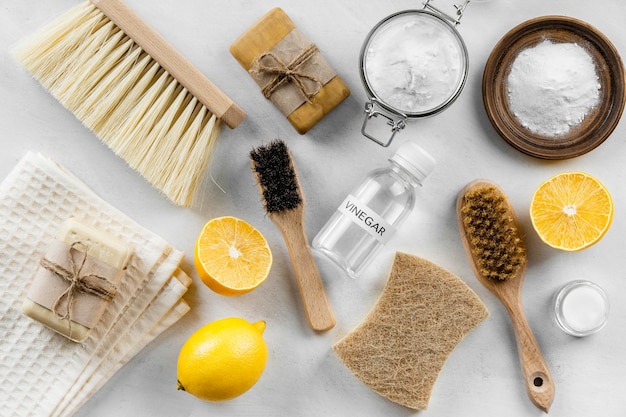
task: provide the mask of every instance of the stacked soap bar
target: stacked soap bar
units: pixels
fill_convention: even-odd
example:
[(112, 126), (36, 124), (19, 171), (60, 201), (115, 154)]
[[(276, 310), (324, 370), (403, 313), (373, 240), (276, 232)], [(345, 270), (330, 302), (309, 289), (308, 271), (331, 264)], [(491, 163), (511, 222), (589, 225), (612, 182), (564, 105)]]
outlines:
[[(3, 407), (2, 416), (15, 417), (27, 415), (48, 416), (70, 416), (122, 366), (151, 341), (182, 317), (190, 309), (182, 298), (191, 282), (190, 278), (179, 268), (183, 255), (160, 237), (140, 226), (100, 198), (83, 183), (62, 167), (40, 155), (29, 153), (18, 164), (0, 185), (0, 311), (0, 376), (0, 395)], [(55, 240), (75, 241), (78, 233), (87, 231), (74, 222), (59, 229), (63, 222), (71, 218), (133, 248), (133, 255), (121, 262), (126, 264), (125, 272), (115, 287), (116, 291), (84, 333), (84, 341), (77, 343), (62, 335), (64, 328), (52, 330), (40, 321), (34, 320), (22, 313), (22, 305), (29, 297), (29, 291), (38, 285), (34, 279), (40, 267), (40, 260)], [(31, 314), (43, 321), (50, 317), (49, 307)], [(26, 310), (33, 307), (27, 300)], [(79, 328), (71, 324), (72, 332)], [(113, 258), (122, 259), (125, 254)]]
[(109, 302), (117, 293), (117, 289), (124, 274), (132, 253), (132, 248), (123, 241), (112, 237), (75, 219), (71, 218), (64, 222), (56, 238), (51, 242), (47, 251), (40, 260), (37, 272), (22, 307), (22, 311), (28, 316), (74, 341), (81, 342), (87, 338), (90, 329), (97, 324)]

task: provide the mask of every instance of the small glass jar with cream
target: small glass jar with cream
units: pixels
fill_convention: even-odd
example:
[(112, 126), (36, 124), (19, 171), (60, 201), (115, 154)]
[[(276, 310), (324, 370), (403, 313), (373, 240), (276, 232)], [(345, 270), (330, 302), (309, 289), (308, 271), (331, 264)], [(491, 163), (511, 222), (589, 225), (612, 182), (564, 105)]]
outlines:
[(592, 282), (583, 280), (577, 280), (569, 283), (562, 287), (556, 294), (554, 301), (554, 315), (557, 325), (564, 331), (573, 336), (582, 337), (590, 335), (598, 332), (606, 325), (609, 312), (609, 302), (606, 293), (596, 284)]
[[(363, 135), (383, 146), (388, 146), (397, 132), (404, 128), (408, 119), (420, 118), (434, 115), (442, 111), (454, 102), (461, 92), (466, 82), (468, 71), (468, 54), (466, 46), (456, 28), (469, 1), (465, 0), (464, 5), (456, 6), (457, 16), (453, 17), (432, 6), (429, 0), (424, 3), (424, 9), (402, 11), (391, 15), (379, 22), (371, 31), (364, 42), (360, 56), (360, 72), (362, 81), (369, 99), (365, 106), (366, 117), (361, 130)], [(381, 115), (391, 127), (391, 136), (384, 140), (380, 140), (367, 129), (368, 120)]]

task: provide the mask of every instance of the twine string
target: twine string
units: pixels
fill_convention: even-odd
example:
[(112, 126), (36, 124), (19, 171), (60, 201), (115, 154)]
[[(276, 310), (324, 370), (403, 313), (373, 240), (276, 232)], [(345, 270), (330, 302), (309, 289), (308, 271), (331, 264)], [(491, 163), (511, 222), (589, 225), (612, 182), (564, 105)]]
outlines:
[[(81, 275), (82, 269), (87, 259), (88, 253), (73, 249), (82, 242), (74, 242), (69, 248), (70, 270), (60, 265), (45, 258), (41, 258), (40, 265), (70, 284), (58, 297), (53, 306), (52, 311), (56, 318), (61, 319), (71, 319), (72, 306), (74, 305), (76, 294), (81, 293), (92, 295), (108, 301), (114, 297), (117, 291), (117, 287), (106, 278), (96, 274), (87, 274)], [(63, 315), (59, 311), (61, 304), (66, 299), (66, 310)], [(76, 253), (83, 254), (82, 259), (77, 259)]]
[[(256, 62), (258, 68), (253, 72), (266, 72), (275, 76), (261, 89), (264, 96), (269, 99), (276, 90), (286, 83), (292, 83), (305, 99), (308, 104), (311, 104), (311, 98), (319, 92), (323, 86), (322, 82), (314, 76), (307, 74), (302, 70), (302, 66), (314, 56), (319, 51), (316, 45), (312, 44), (306, 48), (288, 64), (284, 63), (277, 55), (270, 51), (265, 52), (257, 57)], [(317, 88), (313, 91), (308, 91), (304, 83), (304, 79), (308, 79), (317, 84)]]

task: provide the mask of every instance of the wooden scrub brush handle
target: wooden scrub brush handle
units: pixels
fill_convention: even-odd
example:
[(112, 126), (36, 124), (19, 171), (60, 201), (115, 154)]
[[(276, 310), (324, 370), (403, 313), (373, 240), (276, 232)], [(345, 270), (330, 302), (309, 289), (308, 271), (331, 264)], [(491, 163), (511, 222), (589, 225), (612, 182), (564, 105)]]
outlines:
[(555, 395), (555, 386), (550, 371), (539, 346), (526, 318), (520, 300), (505, 299), (502, 301), (510, 316), (513, 325), (522, 372), (528, 396), (535, 405), (542, 410), (547, 413)]
[(99, 9), (117, 26), (134, 41), (169, 73), (218, 118), (222, 120), (228, 127), (235, 128), (245, 119), (246, 114), (239, 106), (205, 76), (168, 42), (143, 20), (121, 0), (91, 0), (91, 3)]
[(269, 215), (282, 233), (290, 256), (308, 324), (310, 328), (318, 332), (327, 331), (335, 326), (336, 321), (321, 278), (313, 257), (304, 231), (303, 222), (302, 205), (299, 209), (285, 210), (275, 215)]

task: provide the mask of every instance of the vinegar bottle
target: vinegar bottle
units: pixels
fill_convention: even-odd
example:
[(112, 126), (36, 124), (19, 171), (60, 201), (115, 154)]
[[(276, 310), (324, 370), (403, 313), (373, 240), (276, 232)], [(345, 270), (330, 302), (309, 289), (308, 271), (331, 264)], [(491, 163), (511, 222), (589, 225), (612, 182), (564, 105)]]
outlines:
[(412, 210), (415, 202), (415, 190), (432, 171), (436, 161), (424, 150), (413, 142), (405, 142), (389, 160), (389, 165), (375, 170), (368, 174), (362, 183), (348, 195), (332, 216), (314, 238), (311, 246), (318, 252), (324, 255), (347, 272), (350, 277), (356, 278), (371, 260), (376, 251), (392, 237), (397, 228)]

